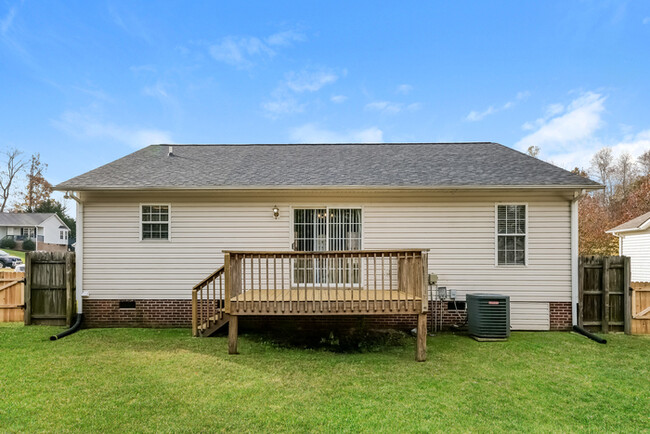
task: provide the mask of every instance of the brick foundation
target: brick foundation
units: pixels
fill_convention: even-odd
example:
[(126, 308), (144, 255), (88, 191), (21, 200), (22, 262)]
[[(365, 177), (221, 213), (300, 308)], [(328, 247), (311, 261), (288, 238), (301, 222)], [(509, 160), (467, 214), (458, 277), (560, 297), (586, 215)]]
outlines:
[(549, 311), (550, 309), (550, 330), (558, 331), (559, 330), (570, 330), (572, 327), (572, 307), (570, 302), (550, 302)]
[(89, 299), (83, 301), (84, 318), (86, 327), (154, 327), (158, 328), (169, 327), (191, 327), (191, 300), (166, 299), (160, 300), (135, 300), (136, 307), (132, 309), (119, 309), (120, 300), (113, 299), (107, 300), (95, 300)]
[[(135, 309), (120, 309), (118, 300), (91, 300), (84, 300), (85, 326), (90, 327), (191, 327), (191, 300), (166, 299), (162, 300), (135, 300)], [(411, 329), (416, 327), (416, 315), (393, 314), (395, 315), (344, 316), (323, 315), (287, 316), (245, 316), (240, 318), (240, 329), (245, 330), (294, 327), (298, 329), (338, 329), (354, 327), (374, 328)], [(568, 330), (572, 328), (571, 302), (550, 302), (550, 330)], [(464, 310), (449, 310), (447, 302), (442, 302), (442, 327), (447, 328), (453, 325), (461, 325), (465, 323), (466, 314)], [(431, 328), (433, 320), (440, 307), (440, 302), (429, 302), (428, 323)]]
[[(85, 322), (85, 327), (154, 327), (158, 328), (171, 327), (191, 327), (191, 300), (168, 299), (158, 300), (135, 300), (135, 308), (120, 309), (120, 300), (114, 299), (107, 300), (85, 299), (83, 303)], [(336, 329), (355, 327), (405, 329), (411, 329), (416, 327), (417, 323), (416, 315), (395, 314), (391, 315), (345, 316), (324, 315), (280, 316), (244, 316), (240, 318), (240, 326), (242, 330), (295, 327), (299, 329), (317, 328)], [(443, 327), (448, 327), (455, 324), (462, 325), (465, 321), (465, 312), (461, 310), (457, 311), (447, 309), (447, 303), (443, 301)], [(429, 309), (428, 320), (431, 327), (434, 316), (433, 309), (440, 306), (437, 302), (429, 302)]]

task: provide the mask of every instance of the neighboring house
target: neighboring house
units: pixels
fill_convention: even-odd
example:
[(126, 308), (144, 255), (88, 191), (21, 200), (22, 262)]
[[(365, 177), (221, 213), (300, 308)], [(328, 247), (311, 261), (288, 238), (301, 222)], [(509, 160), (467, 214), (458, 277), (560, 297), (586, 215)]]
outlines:
[[(153, 145), (55, 186), (77, 201), (77, 281), (78, 303), (90, 326), (141, 325), (190, 325), (192, 288), (224, 263), (224, 250), (288, 251), (420, 249), (427, 258), (428, 273), (437, 273), (439, 285), (455, 290), (459, 302), (472, 292), (510, 295), (512, 328), (523, 330), (567, 329), (575, 321), (578, 281), (578, 198), (587, 191), (603, 188), (600, 184), (496, 143), (426, 143), (416, 144), (219, 145)], [(331, 268), (316, 274), (313, 267), (294, 263), (292, 284), (307, 286), (300, 276), (323, 282)], [(350, 280), (352, 288), (374, 289), (364, 282), (368, 267)], [(444, 312), (445, 321), (457, 322), (464, 312)], [(403, 325), (413, 324), (412, 316), (404, 319)]]
[(68, 241), (70, 229), (55, 213), (0, 213), (0, 239), (8, 237), (20, 242), (29, 239), (35, 241), (37, 250), (67, 250)]
[(640, 216), (607, 231), (619, 238), (619, 254), (625, 256), (629, 256), (631, 264), (631, 281), (636, 282), (650, 282), (650, 211)]

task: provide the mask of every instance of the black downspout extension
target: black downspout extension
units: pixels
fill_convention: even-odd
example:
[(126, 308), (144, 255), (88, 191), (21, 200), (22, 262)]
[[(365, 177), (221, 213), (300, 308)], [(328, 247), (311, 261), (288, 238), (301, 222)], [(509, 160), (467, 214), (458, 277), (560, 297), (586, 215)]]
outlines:
[(573, 330), (580, 334), (581, 334), (601, 344), (606, 344), (607, 342), (608, 341), (604, 339), (599, 337), (576, 325), (573, 325)]
[(68, 329), (56, 335), (51, 336), (49, 340), (53, 341), (57, 340), (74, 333), (79, 330), (83, 321), (83, 313), (78, 313), (80, 314), (77, 314), (75, 323)]

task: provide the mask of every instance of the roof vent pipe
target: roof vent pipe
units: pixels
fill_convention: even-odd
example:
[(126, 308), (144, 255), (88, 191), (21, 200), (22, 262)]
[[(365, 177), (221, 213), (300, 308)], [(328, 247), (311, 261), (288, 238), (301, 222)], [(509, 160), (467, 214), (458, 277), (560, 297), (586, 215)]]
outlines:
[(168, 156), (173, 156), (173, 148), (174, 147), (170, 146), (169, 145)]

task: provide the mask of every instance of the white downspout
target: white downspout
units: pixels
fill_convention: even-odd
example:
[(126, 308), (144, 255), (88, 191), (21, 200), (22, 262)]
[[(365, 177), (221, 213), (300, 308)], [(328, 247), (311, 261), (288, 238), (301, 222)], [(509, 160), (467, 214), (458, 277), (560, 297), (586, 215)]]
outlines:
[(572, 325), (578, 325), (577, 316), (577, 305), (579, 301), (578, 284), (579, 286), (579, 230), (578, 207), (578, 202), (580, 198), (586, 194), (586, 189), (579, 192), (574, 192), (574, 196), (571, 202), (571, 222), (570, 226), (571, 264), (571, 282), (572, 316)]
[(83, 246), (84, 224), (84, 214), (83, 203), (79, 197), (70, 192), (66, 192), (65, 197), (73, 199), (77, 202), (76, 211), (76, 239), (75, 256), (76, 266), (75, 270), (76, 274), (76, 278), (75, 282), (76, 288), (75, 295), (76, 293), (77, 314), (83, 313), (83, 295), (85, 295), (83, 289)]

